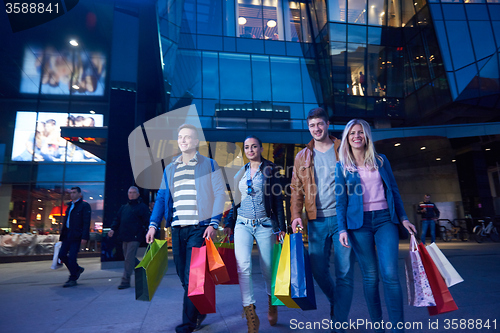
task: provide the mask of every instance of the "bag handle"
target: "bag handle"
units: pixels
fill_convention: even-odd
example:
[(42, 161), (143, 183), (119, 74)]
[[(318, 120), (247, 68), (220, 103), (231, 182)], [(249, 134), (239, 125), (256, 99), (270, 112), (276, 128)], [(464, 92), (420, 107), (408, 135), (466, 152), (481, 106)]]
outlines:
[(413, 252), (418, 251), (418, 243), (416, 237), (412, 232), (410, 235), (410, 251)]

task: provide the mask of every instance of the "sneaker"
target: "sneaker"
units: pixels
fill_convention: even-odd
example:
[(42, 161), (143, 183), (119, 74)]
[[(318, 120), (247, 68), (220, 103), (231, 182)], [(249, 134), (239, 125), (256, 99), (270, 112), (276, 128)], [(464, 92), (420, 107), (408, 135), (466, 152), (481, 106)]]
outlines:
[(65, 288), (69, 287), (73, 287), (77, 285), (77, 282), (74, 280), (69, 280), (62, 286)]
[(207, 316), (206, 314), (200, 314), (197, 319), (197, 321), (195, 329), (194, 328), (193, 332), (196, 331), (197, 331), (201, 329), (201, 325), (203, 321), (204, 321)]
[(79, 279), (80, 276), (84, 271), (85, 270), (84, 267), (79, 266), (79, 270), (77, 275), (77, 279)]
[(121, 283), (118, 287), (118, 289), (125, 289), (130, 288), (130, 284)]

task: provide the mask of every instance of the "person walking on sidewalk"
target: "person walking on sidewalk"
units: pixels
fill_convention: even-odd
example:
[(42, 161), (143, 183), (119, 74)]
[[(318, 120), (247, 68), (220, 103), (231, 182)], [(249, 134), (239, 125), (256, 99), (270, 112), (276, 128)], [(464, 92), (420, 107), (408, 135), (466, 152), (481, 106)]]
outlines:
[(224, 231), (229, 236), (234, 228), (234, 241), (239, 283), (244, 311), (247, 321), (248, 333), (259, 332), (260, 321), (256, 313), (252, 277), (252, 252), (254, 240), (256, 241), (259, 251), (260, 267), (263, 275), (268, 296), (268, 319), (271, 326), (275, 325), (278, 319), (277, 306), (272, 306), (271, 300), (272, 256), (277, 234), (284, 235), (286, 228), (284, 220), (284, 212), (281, 185), (278, 178), (279, 172), (276, 165), (261, 156), (263, 149), (261, 140), (254, 136), (248, 136), (244, 142), (244, 151), (249, 162), (239, 170), (234, 179), (234, 200), (237, 204), (233, 206), (229, 213)]
[[(334, 190), (335, 180), (334, 176), (335, 164), (338, 159), (338, 149), (341, 141), (328, 134), (329, 121), (327, 112), (321, 108), (315, 108), (310, 111), (307, 118), (308, 127), (313, 138), (305, 148), (298, 153), (295, 159), (291, 184), (291, 212), (293, 233), (298, 226), (303, 227), (301, 216), (304, 205), (308, 219), (308, 237), (311, 268), (314, 278), (331, 304), (330, 313), (331, 319), (336, 327), (342, 327), (347, 322), (353, 296), (353, 273), (354, 257), (350, 249), (342, 246), (339, 241), (335, 195)], [(332, 245), (334, 249), (334, 260), (336, 281), (335, 284), (330, 273), (330, 258)], [(343, 332), (342, 328), (337, 330)]]
[(80, 249), (86, 246), (90, 233), (91, 208), (89, 204), (83, 200), (80, 187), (71, 187), (70, 194), (71, 201), (69, 202), (66, 211), (59, 240), (62, 242), (59, 254), (59, 259), (65, 264), (71, 274), (63, 287), (72, 287), (77, 285), (77, 281), (85, 269), (77, 264), (77, 256)]
[(109, 237), (113, 237), (116, 231), (122, 243), (124, 258), (124, 272), (121, 282), (117, 289), (125, 289), (130, 287), (130, 279), (135, 267), (137, 263), (136, 255), (141, 241), (144, 240), (149, 224), (150, 212), (148, 206), (141, 201), (139, 190), (136, 186), (131, 186), (128, 191), (128, 203), (121, 206), (108, 234)]
[[(408, 220), (398, 188), (389, 162), (385, 156), (376, 153), (371, 134), (370, 126), (365, 120), (353, 119), (346, 126), (343, 133), (335, 174), (338, 224), (339, 224), (339, 239), (344, 248), (349, 248), (351, 243), (359, 263), (363, 278), (364, 293), (371, 319), (374, 324), (382, 322), (382, 313), (380, 296), (378, 287), (379, 283), (379, 267), (381, 271), (387, 308), (393, 332), (404, 332), (397, 328), (397, 323), (404, 323), (403, 304), (403, 297), (399, 281), (398, 268), (398, 251), (399, 241), (398, 226), (400, 222), (411, 233), (415, 233), (415, 227)], [(375, 332), (386, 332), (383, 328)]]
[(226, 189), (221, 170), (215, 161), (200, 154), (197, 150), (199, 142), (197, 129), (192, 125), (184, 124), (179, 127), (178, 134), (178, 145), (182, 154), (174, 159), (165, 169), (161, 186), (159, 190), (150, 220), (149, 230), (146, 236), (146, 240), (149, 244), (153, 242), (156, 229), (159, 228), (163, 217), (167, 220), (165, 227), (172, 226), (172, 246), (175, 266), (184, 290), (182, 317), (182, 324), (178, 325), (175, 330), (179, 333), (192, 332), (199, 329), (206, 315), (201, 315), (188, 297), (189, 276), (192, 248), (202, 246), (205, 238), (215, 239), (216, 234), (222, 215), (226, 198), (225, 189)]
[(436, 222), (439, 218), (440, 212), (434, 203), (430, 201), (432, 195), (428, 194), (424, 194), (424, 201), (420, 203), (416, 213), (422, 214), (422, 229), (421, 240), (424, 245), (425, 243), (427, 231), (430, 228), (431, 238), (431, 242), (434, 243), (436, 239), (436, 232), (435, 230)]

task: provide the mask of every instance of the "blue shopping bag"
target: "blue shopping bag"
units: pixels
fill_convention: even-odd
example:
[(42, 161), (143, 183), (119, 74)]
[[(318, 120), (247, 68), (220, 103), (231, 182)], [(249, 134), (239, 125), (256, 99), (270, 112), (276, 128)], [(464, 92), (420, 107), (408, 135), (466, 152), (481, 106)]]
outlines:
[(302, 233), (290, 234), (290, 245), (291, 281), (291, 299), (303, 310), (316, 310), (316, 303), (314, 285), (312, 273), (310, 265), (309, 255), (303, 244)]

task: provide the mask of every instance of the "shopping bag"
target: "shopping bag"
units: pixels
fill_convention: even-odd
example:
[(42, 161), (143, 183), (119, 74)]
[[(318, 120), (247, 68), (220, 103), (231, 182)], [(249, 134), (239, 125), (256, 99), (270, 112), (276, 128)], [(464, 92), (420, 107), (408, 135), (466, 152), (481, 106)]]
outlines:
[(291, 265), (290, 267), (291, 297), (296, 304), (303, 310), (316, 310), (316, 303), (313, 278), (308, 253), (304, 246), (301, 233), (290, 234), (290, 261)]
[(277, 274), (279, 262), (281, 251), (281, 244), (278, 243), (274, 245), (273, 250), (272, 263), (271, 296), (271, 304), (277, 306), (282, 306), (285, 304), (279, 300), (275, 295), (276, 276)]
[(224, 262), (216, 248), (212, 240), (209, 237), (206, 242), (208, 263), (209, 267), (209, 271), (215, 284), (221, 284), (229, 281), (229, 276)]
[(429, 254), (433, 260), (439, 271), (446, 283), (447, 287), (450, 287), (454, 285), (464, 281), (463, 279), (455, 269), (449, 261), (435, 243), (433, 243), (426, 247)]
[(410, 240), (410, 250), (405, 263), (406, 281), (408, 297), (408, 305), (419, 307), (435, 306), (436, 304), (422, 261), (418, 249), (418, 245), (414, 235), (412, 233)]
[(53, 259), (51, 267), (51, 269), (57, 269), (63, 267), (63, 264), (59, 258), (59, 254), (61, 246), (62, 246), (62, 242), (58, 241), (60, 242), (56, 242), (54, 246), (54, 252)]
[(229, 238), (226, 236), (221, 243), (214, 243), (222, 259), (225, 264), (229, 277), (229, 281), (221, 284), (232, 285), (239, 284), (238, 274), (234, 248), (234, 242), (229, 242)]
[(301, 308), (291, 299), (290, 280), (291, 275), (290, 270), (290, 238), (288, 234), (286, 234), (284, 240), (281, 252), (278, 266), (278, 270), (276, 276), (275, 285), (275, 289), (274, 293), (276, 297), (280, 300), (289, 308)]
[(189, 298), (201, 314), (216, 313), (215, 302), (215, 284), (209, 272), (207, 256), (207, 246), (203, 246), (199, 248), (193, 247), (192, 249), (190, 267), (188, 290), (188, 296)]
[(435, 315), (453, 311), (458, 309), (458, 308), (454, 300), (437, 268), (425, 247), (424, 243), (419, 243), (418, 247), (421, 257), (432, 291), (436, 304), (436, 306), (431, 306), (427, 308), (430, 315)]
[(135, 286), (136, 300), (151, 301), (155, 292), (163, 278), (168, 267), (168, 245), (166, 240), (161, 240), (155, 239), (154, 242), (148, 245), (147, 251), (143, 258), (135, 268)]

